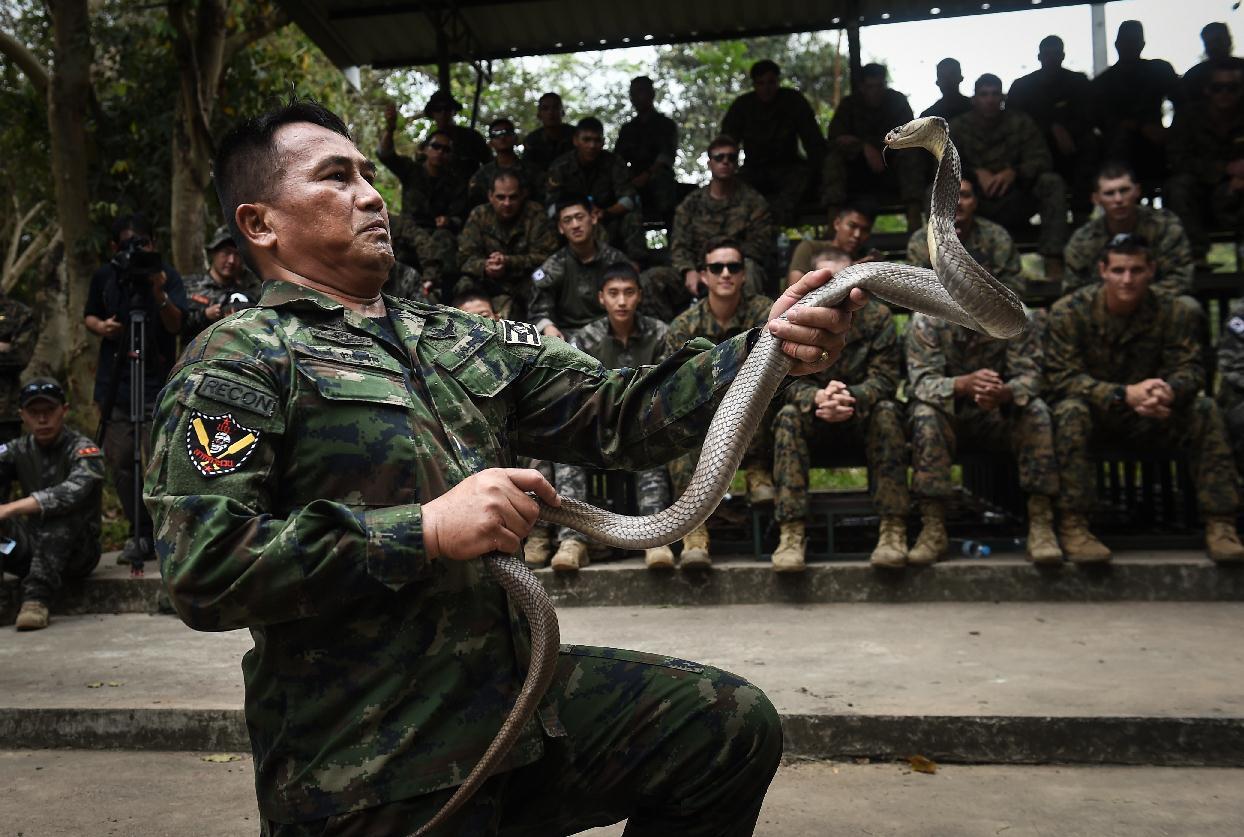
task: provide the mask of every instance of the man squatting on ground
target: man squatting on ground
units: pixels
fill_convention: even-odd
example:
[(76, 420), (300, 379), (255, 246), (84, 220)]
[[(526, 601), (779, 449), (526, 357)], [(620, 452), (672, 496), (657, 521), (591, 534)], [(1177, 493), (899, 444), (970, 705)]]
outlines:
[[(340, 118), (312, 102), (297, 102), (236, 126), (220, 143), (214, 170), (222, 207), (250, 264), (268, 282), (257, 306), (208, 327), (186, 350), (159, 399), (146, 495), (156, 523), (162, 577), (181, 619), (197, 630), (251, 629), (256, 644), (242, 663), (263, 835), (408, 834), (433, 816), (492, 740), (522, 681), (529, 641), (515, 610), (476, 558), (493, 550), (516, 554), (539, 513), (528, 491), (555, 505), (555, 490), (534, 471), (504, 467), (518, 454), (604, 468), (651, 468), (694, 446), (759, 333), (752, 328), (718, 346), (692, 341), (659, 366), (616, 371), (523, 323), (484, 320), (457, 310), (378, 295), (393, 261), (385, 205), (372, 183), (376, 167), (357, 150)], [(505, 764), (438, 834), (560, 834), (626, 819), (628, 835), (750, 835), (781, 754), (781, 724), (761, 691), (727, 672), (664, 657), (610, 649), (566, 646), (547, 696)], [(769, 321), (799, 375), (820, 372), (838, 357), (854, 310), (868, 298), (858, 292), (840, 309), (795, 309), (789, 321)], [(772, 317), (828, 277), (812, 273), (772, 307)]]

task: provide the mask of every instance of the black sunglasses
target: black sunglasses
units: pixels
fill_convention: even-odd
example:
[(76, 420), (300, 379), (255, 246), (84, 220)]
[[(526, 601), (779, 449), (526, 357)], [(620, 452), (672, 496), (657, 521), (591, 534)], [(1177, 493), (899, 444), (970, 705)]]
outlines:
[(739, 159), (739, 155), (738, 152), (730, 153), (724, 152), (710, 155), (710, 159), (715, 162), (720, 163), (726, 162), (737, 163)]
[(739, 261), (734, 261), (730, 262), (722, 262), (706, 263), (705, 268), (711, 273), (715, 275), (719, 275), (728, 270), (732, 274), (738, 274), (743, 272), (745, 266), (743, 262)]
[(508, 136), (514, 136), (517, 132), (512, 129), (489, 129), (489, 137), (494, 138)]
[(452, 153), (453, 149), (452, 145), (441, 143), (433, 142), (429, 144), (429, 148), (435, 149), (435, 150), (447, 153)]
[(20, 391), (20, 399), (25, 400), (36, 396), (49, 395), (53, 396), (63, 401), (64, 397), (63, 391), (59, 384), (48, 382), (42, 383), (31, 383), (24, 386)]

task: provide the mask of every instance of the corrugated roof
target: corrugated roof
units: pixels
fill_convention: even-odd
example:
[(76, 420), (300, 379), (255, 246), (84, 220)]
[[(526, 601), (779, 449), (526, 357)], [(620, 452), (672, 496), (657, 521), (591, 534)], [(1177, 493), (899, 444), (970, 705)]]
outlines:
[(500, 58), (678, 42), (702, 41), (842, 28), (854, 19), (863, 26), (934, 18), (1084, 4), (1086, 0), (792, 0), (466, 0), (425, 0), (419, 3), (390, 0), (279, 0), (294, 20), (337, 66), (369, 65), (379, 67), (433, 65), (439, 56), (436, 20), (445, 34), (446, 50), (451, 61)]

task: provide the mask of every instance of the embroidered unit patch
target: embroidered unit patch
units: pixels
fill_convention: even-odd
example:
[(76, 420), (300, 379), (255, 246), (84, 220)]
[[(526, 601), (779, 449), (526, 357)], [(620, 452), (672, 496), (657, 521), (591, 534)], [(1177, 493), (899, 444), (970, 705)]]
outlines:
[(529, 323), (501, 320), (504, 330), (504, 341), (508, 344), (517, 344), (533, 346), (537, 347), (541, 345), (541, 338), (534, 325)]
[(256, 448), (261, 433), (237, 423), (231, 413), (220, 416), (210, 416), (192, 410), (186, 441), (188, 457), (203, 477), (215, 477), (234, 472), (241, 468)]
[(1230, 319), (1227, 324), (1228, 328), (1236, 335), (1244, 335), (1244, 318), (1237, 316)]
[(75, 454), (78, 456), (95, 456), (100, 455), (101, 451), (99, 447), (93, 445), (78, 449)]

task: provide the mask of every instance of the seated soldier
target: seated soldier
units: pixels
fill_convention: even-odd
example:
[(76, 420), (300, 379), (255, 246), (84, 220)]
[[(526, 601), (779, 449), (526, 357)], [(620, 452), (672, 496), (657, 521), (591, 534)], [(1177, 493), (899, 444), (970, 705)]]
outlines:
[[(598, 292), (598, 300), (606, 315), (582, 327), (571, 342), (576, 347), (600, 361), (607, 369), (636, 368), (659, 363), (665, 354), (668, 328), (663, 322), (637, 313), (642, 297), (640, 277), (629, 262), (608, 265), (602, 274)], [(671, 504), (668, 480), (664, 466), (636, 472), (637, 515), (652, 515), (667, 508)], [(555, 572), (574, 571), (588, 564), (588, 555), (584, 535), (564, 526), (558, 533), (559, 545), (550, 565)], [(555, 468), (555, 484), (560, 496), (587, 500), (587, 472), (580, 466), (557, 464)], [(650, 569), (673, 569), (674, 555), (668, 545), (645, 549), (645, 564)]]
[[(671, 322), (666, 343), (667, 354), (673, 354), (694, 338), (701, 337), (717, 344), (765, 322), (772, 301), (760, 294), (744, 294), (746, 278), (745, 263), (741, 243), (727, 238), (716, 238), (706, 243), (701, 257), (702, 277), (709, 294)], [(770, 422), (761, 423), (743, 461), (749, 502), (756, 505), (773, 501), (775, 493), (768, 465), (769, 432)], [(708, 531), (704, 524), (684, 537), (680, 565), (684, 569), (703, 569), (711, 566)], [(679, 496), (686, 490), (700, 457), (700, 451), (696, 450), (668, 464), (674, 496)]]
[(1062, 251), (1067, 239), (1066, 183), (1053, 169), (1053, 160), (1039, 129), (1031, 117), (1017, 111), (1003, 110), (1002, 82), (996, 75), (984, 74), (976, 82), (972, 111), (951, 121), (951, 137), (961, 154), (964, 170), (971, 169), (978, 188), (979, 213), (1011, 230), (1025, 227), (1034, 212), (1039, 212), (1041, 219), (1038, 249), (1044, 258), (1046, 279), (1056, 281), (1062, 278)]
[(566, 241), (565, 246), (553, 253), (531, 276), (533, 288), (528, 318), (542, 335), (558, 337), (569, 342), (582, 327), (604, 315), (599, 299), (600, 281), (607, 267), (615, 264), (629, 262), (627, 256), (619, 250), (600, 241), (596, 233), (599, 214), (590, 199), (583, 195), (564, 194), (556, 206), (558, 230)]
[(1065, 293), (1099, 281), (1099, 258), (1103, 247), (1113, 236), (1123, 233), (1135, 234), (1149, 240), (1155, 260), (1156, 270), (1154, 286), (1177, 294), (1191, 293), (1194, 274), (1194, 264), (1188, 238), (1178, 217), (1168, 210), (1141, 204), (1141, 185), (1134, 172), (1125, 163), (1113, 162), (1105, 164), (1097, 175), (1092, 201), (1101, 211), (1073, 233), (1064, 252), (1066, 269), (1063, 286)]
[(68, 411), (63, 388), (51, 378), (35, 378), (20, 389), (19, 411), (26, 434), (0, 447), (0, 480), (7, 498), (11, 480), (18, 479), (24, 497), (0, 505), (0, 537), (7, 541), (8, 551), (0, 549), (0, 566), (2, 572), (22, 577), (22, 603), (15, 623), (18, 631), (38, 630), (48, 626), (50, 605), (65, 582), (86, 577), (97, 565), (100, 557), (101, 505), (105, 461), (97, 444), (64, 424)]
[[(807, 483), (810, 466), (809, 445), (820, 438), (836, 445), (862, 447), (871, 476), (870, 483), (874, 505), (881, 517), (879, 541), (869, 560), (874, 566), (901, 567), (907, 559), (906, 518), (909, 508), (907, 473), (909, 458), (901, 408), (896, 400), (901, 358), (899, 342), (890, 309), (875, 299), (855, 314), (842, 357), (825, 371), (793, 383), (782, 396), (783, 402), (773, 426), (774, 476), (777, 487), (775, 515), (781, 530), (780, 544), (771, 557), (776, 571), (802, 571), (805, 559), (805, 523), (808, 513)], [(826, 248), (814, 259), (814, 269), (835, 272), (851, 264), (849, 257), (837, 248)]]
[(904, 205), (909, 231), (921, 225), (921, 206), (924, 189), (924, 157), (919, 149), (892, 151), (886, 159), (884, 137), (896, 127), (905, 124), (914, 118), (906, 96), (888, 87), (886, 66), (874, 63), (866, 65), (859, 71), (858, 90), (841, 100), (828, 127), (828, 146), (822, 174), (822, 195), (828, 207), (831, 219), (836, 216), (838, 208), (850, 198), (866, 195), (873, 199), (896, 198)]
[[(796, 211), (814, 173), (821, 171), (825, 143), (812, 108), (802, 93), (795, 89), (780, 86), (780, 68), (773, 60), (763, 59), (754, 63), (749, 71), (754, 90), (734, 99), (723, 119), (721, 132), (739, 142), (745, 154), (745, 164), (740, 173), (742, 178), (765, 197), (778, 225), (794, 224)], [(798, 152), (802, 143), (803, 155)]]
[(1003, 341), (920, 313), (913, 317), (906, 336), (913, 468), (912, 492), (921, 507), (922, 529), (907, 558), (910, 564), (931, 564), (945, 555), (949, 547), (945, 523), (945, 503), (952, 495), (951, 468), (957, 447), (966, 442), (1009, 453), (1017, 459), (1021, 489), (1028, 495), (1027, 555), (1034, 562), (1059, 562), (1063, 557), (1053, 530), (1053, 500), (1058, 490), (1058, 475), (1053, 453), (1052, 423), (1049, 409), (1041, 397), (1041, 345), (1032, 326), (1021, 337)]
[(596, 117), (586, 117), (577, 123), (573, 136), (574, 151), (565, 154), (553, 161), (547, 173), (545, 198), (547, 206), (556, 207), (566, 195), (587, 195), (601, 214), (600, 223), (612, 246), (627, 253), (629, 258), (639, 260), (646, 257), (646, 241), (638, 206), (636, 189), (632, 184), (625, 165), (617, 155), (604, 149), (603, 126)]
[(963, 80), (960, 61), (948, 57), (938, 62), (935, 69), (936, 79), (935, 83), (943, 95), (935, 103), (920, 114), (921, 117), (937, 116), (948, 122), (954, 118), (972, 110), (972, 99), (961, 94), (959, 87)]
[(460, 291), (452, 302), (453, 307), (463, 311), (493, 320), (501, 319), (493, 309), (490, 296), (484, 291), (468, 287)]
[(676, 205), (677, 185), (673, 167), (678, 149), (678, 129), (672, 119), (657, 111), (654, 106), (655, 90), (652, 80), (646, 76), (639, 76), (630, 81), (629, 97), (636, 113), (635, 117), (622, 126), (613, 151), (627, 163), (632, 184), (638, 193), (645, 218), (669, 222)]
[(1149, 243), (1139, 236), (1121, 234), (1109, 240), (1099, 260), (1100, 284), (1087, 286), (1058, 301), (1050, 311), (1047, 338), (1046, 374), (1057, 400), (1054, 408), (1056, 447), (1060, 471), (1060, 537), (1070, 559), (1079, 562), (1109, 561), (1112, 553), (1088, 529), (1086, 511), (1094, 505), (1096, 486), (1092, 444), (1102, 441), (1147, 447), (1177, 447), (1189, 452), (1198, 506), (1206, 525), (1206, 546), (1210, 559), (1221, 562), (1244, 562), (1244, 551), (1234, 527), (1238, 508), (1237, 477), (1221, 413), (1212, 399), (1199, 393), (1206, 382), (1195, 321), (1184, 301), (1150, 287), (1156, 266)]
[[(1019, 254), (1009, 233), (998, 224), (977, 216), (978, 203), (976, 186), (967, 175), (960, 180), (959, 197), (955, 213), (955, 232), (966, 250), (997, 280), (1018, 294), (1025, 290)], [(908, 259), (914, 265), (931, 268), (926, 226), (922, 227), (909, 238), (907, 250)]]
[(1181, 77), (1180, 96), (1176, 106), (1176, 114), (1181, 109), (1203, 99), (1210, 74), (1214, 68), (1226, 65), (1244, 71), (1244, 58), (1233, 55), (1233, 41), (1231, 33), (1226, 23), (1218, 21), (1206, 24), (1201, 30), (1200, 35), (1204, 49), (1205, 60), (1192, 67)]
[(516, 175), (528, 199), (539, 202), (543, 195), (543, 174), (515, 152), (517, 134), (513, 121), (507, 118), (498, 118), (490, 122), (488, 130), (488, 143), (495, 155), (494, 159), (480, 167), (470, 179), (468, 186), (468, 201), (472, 208), (488, 201), (490, 189), (497, 174), (503, 171), (511, 172)]
[(212, 323), (239, 310), (253, 306), (258, 301), (261, 283), (247, 270), (228, 227), (220, 226), (206, 246), (209, 264), (208, 273), (187, 275), (183, 279), (186, 289), (188, 308), (182, 324), (182, 339), (187, 342)]
[(1244, 72), (1233, 65), (1224, 64), (1211, 69), (1203, 99), (1179, 111), (1171, 127), (1169, 148), (1172, 173), (1166, 185), (1166, 202), (1183, 223), (1190, 240), (1194, 259), (1204, 262), (1209, 249), (1209, 230), (1212, 225), (1236, 230), (1237, 238), (1244, 230), (1244, 213), (1240, 210), (1244, 197)]
[(473, 208), (459, 238), (458, 257), (463, 275), (455, 290), (459, 291), (468, 285), (486, 289), (490, 295), (493, 308), (502, 319), (524, 320), (530, 301), (530, 276), (559, 246), (544, 209), (527, 199), (517, 174), (511, 170), (496, 171), (489, 187), (488, 203)]
[(564, 109), (561, 96), (555, 92), (545, 92), (537, 102), (537, 119), (542, 126), (528, 134), (523, 139), (523, 159), (536, 170), (543, 179), (554, 160), (575, 149), (572, 140), (574, 128), (564, 122)]
[(797, 245), (792, 253), (784, 287), (788, 287), (812, 269), (814, 255), (829, 247), (843, 251), (853, 264), (880, 260), (884, 257), (878, 250), (866, 248), (876, 219), (876, 207), (872, 202), (857, 200), (848, 202), (839, 208), (831, 220), (833, 237), (827, 240), (805, 238)]

